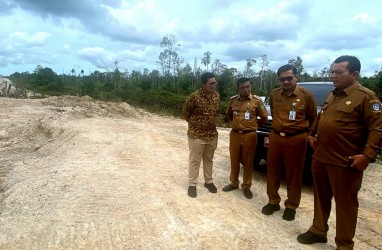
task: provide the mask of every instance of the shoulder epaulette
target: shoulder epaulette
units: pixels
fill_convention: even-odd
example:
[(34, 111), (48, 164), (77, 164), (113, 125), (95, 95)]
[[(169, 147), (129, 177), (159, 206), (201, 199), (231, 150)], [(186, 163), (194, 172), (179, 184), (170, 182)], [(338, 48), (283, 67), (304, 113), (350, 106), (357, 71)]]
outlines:
[(367, 94), (368, 96), (373, 98), (377, 96), (376, 95), (375, 92), (361, 85), (359, 86), (361, 87), (357, 88), (358, 90), (363, 92)]
[(253, 95), (253, 97), (259, 100), (261, 100), (261, 98), (259, 96), (255, 95)]
[(233, 99), (238, 97), (238, 95), (237, 95), (230, 97), (230, 99)]
[(281, 85), (280, 87), (274, 88), (272, 91), (272, 92), (277, 91), (281, 89)]
[(313, 95), (313, 93), (307, 89), (303, 87), (300, 87), (299, 85), (299, 90), (302, 92), (306, 94)]

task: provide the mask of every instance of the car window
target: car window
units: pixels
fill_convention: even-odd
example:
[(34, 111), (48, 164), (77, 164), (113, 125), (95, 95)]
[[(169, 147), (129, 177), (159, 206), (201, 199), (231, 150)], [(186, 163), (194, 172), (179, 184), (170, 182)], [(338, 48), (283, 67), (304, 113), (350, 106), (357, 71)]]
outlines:
[(309, 84), (299, 83), (299, 87), (300, 86), (307, 89), (314, 94), (315, 99), (316, 103), (318, 106), (322, 106), (326, 98), (330, 91), (332, 91), (334, 87), (330, 84)]
[[(304, 88), (310, 90), (308, 91), (312, 92), (315, 98), (316, 104), (321, 107), (326, 99), (326, 98), (330, 91), (332, 91), (334, 88), (332, 84), (312, 83), (307, 84), (305, 83), (298, 83), (298, 85)], [(269, 97), (266, 97), (265, 101), (264, 102), (265, 105), (269, 105)]]

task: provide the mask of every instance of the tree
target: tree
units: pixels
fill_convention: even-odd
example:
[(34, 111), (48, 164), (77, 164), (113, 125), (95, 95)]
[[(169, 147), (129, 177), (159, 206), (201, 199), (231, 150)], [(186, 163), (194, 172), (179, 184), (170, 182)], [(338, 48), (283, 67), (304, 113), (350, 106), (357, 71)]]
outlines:
[(40, 65), (38, 65), (34, 71), (32, 83), (32, 88), (33, 86), (34, 90), (41, 91), (45, 90), (50, 91), (61, 91), (63, 86), (62, 85), (62, 84), (57, 77), (57, 74), (50, 68), (46, 67), (44, 68)]
[(268, 58), (266, 54), (265, 54), (261, 56), (260, 69), (259, 73), (260, 83), (259, 90), (261, 91), (265, 91), (265, 86), (264, 81), (265, 71), (266, 71), (269, 64)]
[(243, 74), (244, 77), (251, 78), (254, 76), (254, 70), (252, 68), (256, 63), (257, 61), (253, 58), (248, 58), (250, 59), (246, 59), (246, 63), (245, 68)]
[(204, 53), (204, 57), (201, 60), (202, 64), (206, 66), (207, 72), (208, 70), (208, 66), (211, 62), (211, 52), (208, 51)]
[(159, 58), (158, 56), (159, 60), (157, 63), (161, 66), (163, 75), (170, 75), (175, 72), (180, 64), (182, 63), (183, 59), (180, 58), (176, 51), (182, 46), (180, 44), (176, 44), (176, 41), (174, 35), (170, 34), (171, 35), (164, 36), (160, 44), (161, 47), (165, 48), (164, 51), (160, 53)]
[(288, 62), (288, 64), (295, 66), (297, 70), (297, 77), (299, 78), (304, 70), (304, 68), (302, 64), (302, 60), (301, 57), (297, 56), (297, 59), (290, 59)]
[(211, 67), (211, 71), (216, 75), (221, 75), (227, 68), (227, 67), (224, 63), (223, 65), (219, 59), (217, 59), (212, 63)]
[(380, 99), (381, 101), (382, 95), (382, 64), (379, 72), (376, 71), (374, 77), (376, 82), (373, 90)]
[(318, 75), (319, 75), (319, 79), (322, 81), (330, 81), (331, 70), (332, 69), (328, 67), (324, 67), (324, 69), (322, 69)]
[(192, 69), (190, 65), (188, 64), (186, 64), (181, 70), (180, 76), (179, 79), (179, 85), (182, 90), (187, 90), (194, 85), (194, 74)]

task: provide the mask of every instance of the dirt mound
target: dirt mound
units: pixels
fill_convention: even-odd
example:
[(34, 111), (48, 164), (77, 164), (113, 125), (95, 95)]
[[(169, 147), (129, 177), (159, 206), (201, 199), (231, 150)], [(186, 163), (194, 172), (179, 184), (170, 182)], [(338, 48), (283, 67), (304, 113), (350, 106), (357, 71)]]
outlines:
[(57, 97), (52, 97), (42, 100), (41, 104), (55, 107), (54, 111), (61, 112), (68, 112), (71, 117), (76, 118), (88, 118), (96, 116), (102, 116), (119, 118), (123, 117), (127, 117), (138, 118), (150, 114), (142, 109), (135, 108), (124, 102), (117, 103), (113, 102), (104, 102), (95, 100), (88, 96), (79, 97), (73, 96), (61, 96)]

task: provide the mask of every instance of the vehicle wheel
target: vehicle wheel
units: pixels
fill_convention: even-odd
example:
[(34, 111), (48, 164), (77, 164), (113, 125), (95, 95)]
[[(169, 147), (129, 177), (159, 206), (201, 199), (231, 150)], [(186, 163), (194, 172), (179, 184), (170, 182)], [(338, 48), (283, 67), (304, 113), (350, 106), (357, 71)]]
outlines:
[(254, 157), (253, 166), (254, 169), (258, 169), (259, 167), (259, 165), (262, 159), (261, 154), (257, 153), (256, 153)]

